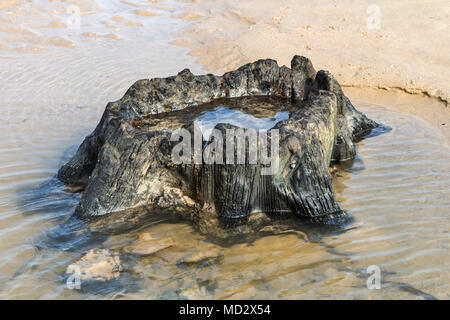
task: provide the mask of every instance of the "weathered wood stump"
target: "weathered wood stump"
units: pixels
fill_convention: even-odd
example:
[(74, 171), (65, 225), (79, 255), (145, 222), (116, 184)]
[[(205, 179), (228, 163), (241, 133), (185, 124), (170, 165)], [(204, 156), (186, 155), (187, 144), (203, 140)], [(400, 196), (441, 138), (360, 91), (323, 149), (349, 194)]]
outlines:
[[(202, 232), (230, 234), (254, 232), (271, 224), (275, 215), (294, 216), (320, 223), (331, 223), (339, 220), (343, 214), (334, 197), (329, 170), (330, 163), (353, 159), (356, 152), (353, 142), (371, 131), (377, 124), (355, 109), (331, 74), (326, 71), (315, 71), (309, 59), (297, 55), (292, 59), (291, 67), (279, 67), (276, 61), (267, 59), (245, 65), (222, 76), (208, 75), (195, 76), (187, 69), (172, 77), (136, 81), (120, 100), (108, 104), (100, 122), (92, 133), (87, 136), (72, 159), (59, 170), (58, 178), (68, 184), (80, 184), (86, 186), (75, 214), (84, 219), (112, 214), (134, 216), (150, 215), (155, 211), (179, 214), (193, 221)], [(254, 162), (249, 161), (253, 153), (249, 137), (244, 149), (245, 163), (228, 163), (225, 150), (222, 154), (213, 149), (214, 162), (208, 163), (197, 150), (204, 151), (212, 146), (225, 148), (231, 130), (240, 128), (228, 123), (217, 123), (212, 138), (202, 137), (200, 141), (190, 140), (191, 152), (183, 152), (184, 158), (193, 160), (189, 163), (180, 163), (173, 159), (173, 149), (181, 142), (171, 136), (175, 130), (182, 128), (195, 135), (194, 119), (205, 110), (212, 110), (222, 103), (233, 108), (233, 104), (248, 105), (239, 111), (257, 116), (275, 113), (270, 108), (283, 106), (289, 113), (288, 119), (277, 122), (267, 133), (269, 142), (263, 146), (261, 136), (252, 142), (256, 149), (277, 150), (277, 166), (270, 174), (262, 173), (269, 166), (259, 158)], [(250, 129), (243, 127), (239, 134), (247, 134)], [(276, 132), (279, 140), (271, 139)], [(231, 155), (237, 156), (235, 149)]]

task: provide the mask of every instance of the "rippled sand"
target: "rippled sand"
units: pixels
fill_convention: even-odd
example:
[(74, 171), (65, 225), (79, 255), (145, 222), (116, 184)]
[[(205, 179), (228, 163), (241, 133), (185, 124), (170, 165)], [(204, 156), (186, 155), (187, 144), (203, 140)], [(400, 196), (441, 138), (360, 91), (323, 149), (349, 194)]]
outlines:
[[(181, 13), (182, 7), (173, 7), (174, 0), (151, 3), (147, 1), (133, 1), (128, 4), (118, 1), (101, 2), (104, 7), (99, 6), (93, 1), (72, 1), (60, 2), (42, 1), (38, 3), (25, 1), (1, 2), (0, 15), (0, 118), (0, 250), (0, 288), (4, 288), (7, 281), (20, 275), (23, 264), (37, 253), (36, 238), (49, 227), (67, 218), (73, 209), (62, 192), (63, 200), (57, 195), (30, 203), (24, 200), (29, 196), (40, 194), (35, 188), (54, 176), (58, 167), (69, 158), (83, 137), (89, 133), (97, 123), (107, 102), (117, 100), (137, 79), (172, 75), (187, 67), (198, 74), (201, 70), (187, 55), (187, 50), (169, 44), (170, 34), (183, 28), (182, 21), (169, 18), (176, 13)], [(39, 277), (11, 283), (20, 295), (29, 296)], [(75, 19), (65, 12), (70, 5), (79, 6), (81, 15), (80, 25), (69, 26)], [(73, 46), (56, 46), (49, 43), (35, 43), (40, 39), (54, 39), (56, 36), (70, 42)], [(160, 16), (149, 17), (133, 14), (139, 8), (160, 12)], [(99, 35), (116, 34), (120, 40), (103, 37), (86, 38), (82, 33), (95, 33)], [(0, 289), (2, 298), (17, 298), (15, 291)], [(63, 264), (64, 253), (58, 253), (52, 260), (54, 264)], [(7, 40), (23, 35), (30, 38), (34, 33), (36, 39), (23, 38), (20, 42), (12, 42)], [(47, 203), (38, 210), (40, 214), (31, 214), (38, 205)], [(117, 11), (124, 17), (124, 21), (116, 21)], [(125, 26), (133, 21), (143, 26)], [(20, 32), (9, 28), (24, 30)]]
[[(374, 299), (383, 298), (418, 299), (449, 298), (449, 271), (450, 155), (446, 125), (450, 126), (448, 114), (428, 100), (412, 101), (404, 94), (389, 98), (358, 92), (350, 92), (358, 107), (369, 116), (390, 127), (390, 131), (373, 135), (359, 143), (358, 157), (354, 163), (343, 166), (337, 171), (334, 184), (340, 205), (355, 217), (354, 222), (337, 230), (303, 228), (281, 235), (261, 237), (250, 243), (211, 243), (183, 221), (151, 222), (140, 229), (112, 235), (86, 232), (82, 223), (66, 224), (80, 197), (53, 178), (57, 170), (74, 152), (81, 141), (96, 125), (107, 102), (119, 99), (136, 79), (173, 75), (187, 66), (195, 73), (204, 72), (183, 47), (170, 45), (177, 38), (171, 36), (201, 18), (174, 1), (131, 1), (86, 1), (47, 2), (9, 1), (0, 2), (0, 143), (0, 298), (195, 298), (349, 298)], [(170, 240), (175, 245), (147, 257), (132, 258), (131, 268), (121, 273), (118, 279), (76, 290), (67, 290), (65, 270), (92, 248), (119, 250), (148, 234)], [(374, 263), (382, 269), (382, 290), (366, 289), (366, 268)], [(80, 8), (80, 26), (72, 26), (75, 21), (66, 7), (72, 4)], [(222, 59), (211, 58), (211, 63), (223, 63)], [(427, 112), (441, 116), (427, 118)], [(136, 10), (155, 14), (136, 14)]]

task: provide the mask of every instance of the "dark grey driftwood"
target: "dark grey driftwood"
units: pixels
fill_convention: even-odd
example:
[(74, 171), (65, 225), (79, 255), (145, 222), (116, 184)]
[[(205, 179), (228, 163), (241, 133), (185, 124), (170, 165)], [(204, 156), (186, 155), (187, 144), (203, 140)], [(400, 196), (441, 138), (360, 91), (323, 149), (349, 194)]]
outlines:
[[(243, 66), (222, 76), (207, 75), (195, 76), (187, 69), (172, 77), (136, 81), (119, 101), (108, 103), (100, 122), (91, 135), (87, 136), (72, 159), (59, 170), (58, 178), (65, 183), (87, 185), (75, 213), (78, 217), (96, 217), (110, 214), (147, 215), (155, 211), (174, 212), (190, 219), (204, 232), (217, 232), (227, 225), (224, 220), (241, 221), (233, 232), (253, 232), (271, 224), (273, 214), (282, 213), (326, 223), (334, 220), (343, 213), (334, 198), (329, 170), (330, 163), (352, 159), (355, 155), (354, 141), (366, 134), (377, 124), (355, 109), (331, 74), (326, 71), (315, 71), (309, 59), (295, 55), (289, 68), (285, 66), (279, 67), (276, 61), (270, 59), (260, 60)], [(152, 115), (194, 107), (219, 98), (230, 98), (244, 96), (275, 96), (289, 99), (297, 108), (288, 119), (274, 125), (280, 134), (280, 169), (274, 176), (262, 176), (258, 173), (262, 165), (204, 165), (174, 165), (170, 156), (174, 142), (170, 142), (170, 132), (157, 129), (144, 131), (139, 125), (140, 120), (151, 119)], [(215, 128), (224, 131), (230, 125), (220, 124)]]

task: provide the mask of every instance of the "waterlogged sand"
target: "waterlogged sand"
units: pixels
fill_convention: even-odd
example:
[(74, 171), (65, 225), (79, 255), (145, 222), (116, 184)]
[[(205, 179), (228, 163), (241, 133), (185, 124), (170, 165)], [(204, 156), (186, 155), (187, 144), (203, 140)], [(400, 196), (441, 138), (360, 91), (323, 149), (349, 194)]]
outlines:
[[(286, 299), (347, 298), (449, 299), (449, 231), (450, 185), (449, 110), (441, 100), (449, 101), (449, 1), (376, 1), (381, 10), (381, 29), (366, 29), (368, 1), (187, 1), (158, 0), (100, 1), (81, 0), (47, 1), (9, 0), (0, 2), (0, 187), (0, 299), (127, 298), (235, 298)], [(209, 71), (220, 73), (259, 58), (273, 58), (286, 65), (293, 54), (302, 54), (311, 58), (317, 69), (328, 69), (344, 84), (346, 93), (367, 116), (390, 127), (391, 131), (360, 141), (356, 161), (339, 171), (333, 182), (338, 201), (355, 219), (354, 223), (335, 231), (320, 229), (294, 230), (288, 234), (260, 238), (253, 242), (223, 246), (211, 243), (183, 221), (157, 223), (113, 235), (100, 235), (60, 226), (71, 215), (80, 197), (53, 178), (58, 168), (71, 157), (82, 140), (97, 124), (107, 102), (119, 99), (136, 79), (170, 76), (187, 67), (197, 74)], [(114, 267), (120, 262), (113, 259), (113, 280), (89, 286), (82, 282), (82, 290), (69, 290), (65, 284), (67, 267), (81, 260), (107, 271), (111, 252), (132, 263), (132, 269)], [(382, 290), (366, 290), (367, 266), (380, 265), (382, 272)], [(171, 244), (162, 249), (154, 245), (152, 238)], [(79, 21), (68, 8), (72, 5), (79, 9)], [(411, 95), (403, 91), (428, 94)]]
[(230, 0), (225, 2), (220, 0), (186, 1), (190, 4), (183, 15), (193, 23), (180, 33), (175, 43), (192, 49), (189, 54), (197, 58), (197, 62), (203, 65), (205, 70), (217, 72), (229, 71), (243, 64), (257, 59), (270, 57), (287, 66), (292, 56), (298, 54), (309, 57), (317, 68), (330, 70), (342, 85), (347, 86), (378, 88), (397, 88), (412, 93), (423, 93), (449, 103), (450, 99), (450, 6), (448, 1), (436, 0), (427, 1), (409, 0), (392, 1), (386, 0), (373, 1), (329, 0), (300, 1), (296, 0)]

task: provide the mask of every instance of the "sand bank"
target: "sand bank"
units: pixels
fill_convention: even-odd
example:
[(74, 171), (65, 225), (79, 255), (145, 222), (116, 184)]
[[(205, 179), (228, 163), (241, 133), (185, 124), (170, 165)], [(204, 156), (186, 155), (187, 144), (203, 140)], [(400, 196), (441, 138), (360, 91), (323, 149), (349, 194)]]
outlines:
[(435, 137), (444, 146), (445, 144), (450, 151), (450, 112), (449, 108), (444, 106), (441, 102), (435, 99), (431, 99), (423, 95), (413, 95), (397, 89), (383, 90), (368, 88), (344, 87), (345, 94), (358, 106), (360, 103), (376, 106), (383, 106), (393, 111), (403, 114), (411, 115), (420, 120), (425, 122), (433, 128)]
[(448, 106), (450, 99), (450, 32), (449, 28), (450, 14), (449, 2), (436, 0), (424, 1), (394, 1), (380, 0), (376, 1), (324, 0), (305, 1), (287, 0), (282, 1), (272, 0), (230, 0), (225, 2), (216, 0), (199, 1), (192, 0), (185, 13), (186, 17), (195, 17), (189, 27), (177, 35), (178, 39), (174, 43), (191, 49), (190, 55), (198, 57), (198, 61), (206, 71), (224, 72), (256, 59), (270, 57), (276, 59), (279, 63), (288, 65), (291, 55), (298, 54), (310, 57), (317, 69), (326, 69), (332, 72), (342, 85), (352, 87), (398, 89), (409, 93), (422, 94), (436, 98)]

